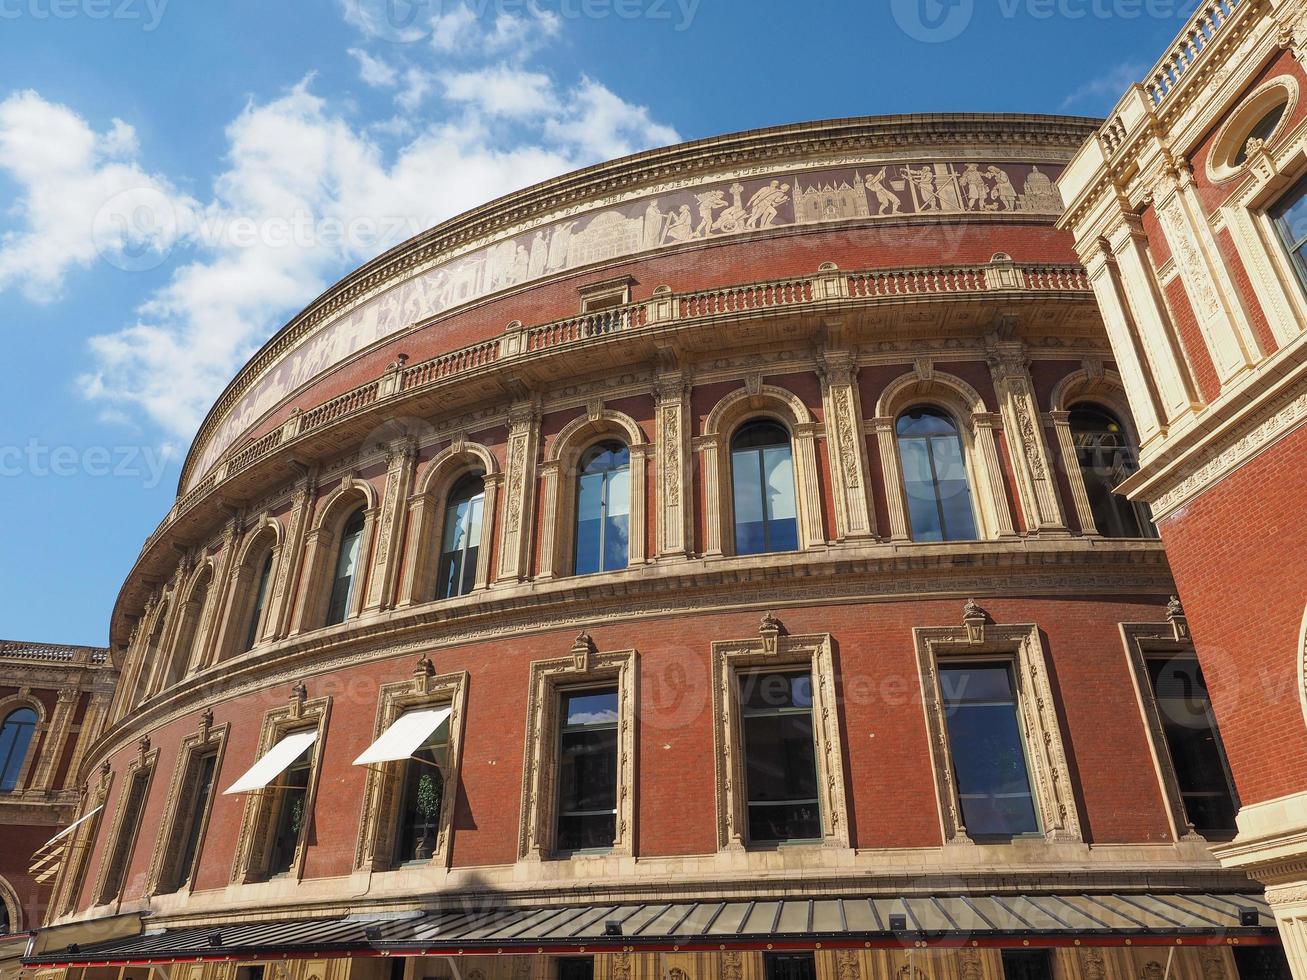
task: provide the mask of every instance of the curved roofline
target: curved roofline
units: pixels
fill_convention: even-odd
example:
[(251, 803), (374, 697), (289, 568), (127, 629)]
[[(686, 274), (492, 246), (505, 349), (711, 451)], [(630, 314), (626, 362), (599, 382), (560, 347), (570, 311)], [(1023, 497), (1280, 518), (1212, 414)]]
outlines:
[(998, 113), (929, 113), (848, 117), (819, 120), (739, 131), (670, 145), (608, 160), (512, 191), (452, 217), (396, 245), (338, 279), (273, 333), (244, 363), (213, 402), (191, 440), (179, 477), (176, 497), (183, 495), (197, 446), (225, 409), (246, 376), (293, 327), (332, 299), (378, 274), (402, 256), (439, 240), (444, 250), (585, 196), (613, 191), (622, 186), (697, 168), (719, 157), (729, 160), (771, 146), (775, 156), (793, 145), (828, 140), (857, 138), (870, 139), (904, 130), (916, 130), (939, 139), (962, 134), (952, 131), (972, 125), (1013, 130), (1030, 129), (1042, 137), (1053, 137), (1061, 127), (1063, 135), (1083, 142), (1099, 129), (1103, 119), (1058, 114)]

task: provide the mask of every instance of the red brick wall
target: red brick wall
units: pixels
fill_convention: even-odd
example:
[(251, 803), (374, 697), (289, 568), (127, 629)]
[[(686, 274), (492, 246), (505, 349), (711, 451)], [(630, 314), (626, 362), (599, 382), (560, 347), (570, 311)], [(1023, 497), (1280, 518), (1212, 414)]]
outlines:
[[(929, 847), (941, 843), (938, 810), (911, 628), (957, 624), (961, 610), (956, 600), (778, 608), (790, 633), (831, 632), (841, 697), (840, 720), (854, 843), (858, 847)], [(1117, 602), (1088, 599), (1008, 599), (979, 597), (998, 622), (1039, 624), (1087, 837), (1097, 843), (1168, 841), (1168, 826), (1119, 631), (1119, 622), (1162, 622), (1164, 596)], [(716, 848), (712, 729), (709, 666), (712, 640), (757, 636), (757, 612), (668, 617), (623, 624), (596, 624), (591, 631), (600, 649), (638, 648), (640, 659), (640, 712), (638, 718), (637, 853), (645, 857), (712, 853)], [(467, 670), (470, 676), (453, 844), (455, 866), (506, 865), (516, 860), (530, 661), (566, 653), (574, 630), (435, 650), (431, 655), (439, 672)], [(333, 701), (305, 867), (308, 878), (349, 874), (356, 846), (365, 772), (350, 762), (373, 738), (378, 685), (409, 677), (414, 656), (304, 678), (311, 699), (331, 694)], [(188, 716), (151, 733), (160, 757), (124, 889), (128, 901), (142, 895), (180, 739), (197, 728), (198, 716)], [(253, 762), (265, 711), (286, 704), (290, 684), (213, 706), (215, 725), (231, 725), (218, 785), (224, 789)], [(199, 889), (222, 888), (228, 882), (246, 798), (220, 795), (215, 799), (196, 884)], [(114, 756), (115, 782), (87, 880), (94, 883), (123, 786), (122, 771), (135, 755), (134, 743)]]
[(1163, 521), (1160, 529), (1207, 678), (1242, 804), (1257, 803), (1307, 789), (1307, 739), (1297, 687), (1299, 632), (1307, 596), (1307, 522), (1303, 518), (1303, 501), (1307, 499), (1307, 427), (1301, 427)]

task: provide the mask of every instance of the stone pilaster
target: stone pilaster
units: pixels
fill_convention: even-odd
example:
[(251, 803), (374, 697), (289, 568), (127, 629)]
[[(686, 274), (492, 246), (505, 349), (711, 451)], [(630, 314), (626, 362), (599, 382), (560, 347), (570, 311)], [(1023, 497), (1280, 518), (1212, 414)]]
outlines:
[(363, 609), (370, 610), (391, 608), (395, 604), (404, 527), (405, 503), (411, 490), (417, 453), (417, 445), (411, 438), (403, 438), (390, 445), (387, 451), (387, 473), (381, 502), (371, 574), (368, 583), (368, 592)]
[(503, 519), (503, 530), (501, 534), (497, 581), (524, 581), (529, 575), (532, 523), (539, 437), (539, 414), (533, 403), (519, 403), (510, 411)]
[(77, 733), (77, 737), (68, 770), (67, 784), (71, 785), (76, 779), (79, 768), (90, 746), (99, 735), (104, 725), (112, 700), (112, 693), (105, 691), (91, 694)]
[(74, 688), (63, 688), (58, 691), (56, 705), (46, 729), (35, 771), (28, 785), (31, 790), (43, 793), (50, 791), (59, 761), (63, 755), (70, 731), (72, 716), (82, 692)]
[(290, 634), (295, 584), (298, 580), (304, 552), (304, 544), (316, 487), (316, 471), (310, 470), (293, 492), (290, 520), (277, 562), (276, 577), (265, 618), (264, 638), (282, 638)]
[(987, 357), (1012, 455), (1018, 491), (1028, 530), (1037, 533), (1067, 533), (1038, 411), (1022, 345), (1014, 342), (993, 342)]
[(660, 376), (656, 388), (656, 431), (654, 441), (657, 453), (656, 523), (657, 557), (685, 557), (693, 551), (693, 501), (688, 470), (689, 451), (688, 392), (682, 373), (676, 372)]
[(1070, 413), (1066, 411), (1055, 411), (1049, 413), (1058, 441), (1058, 446), (1067, 475), (1078, 520), (1082, 533), (1086, 535), (1095, 535), (1099, 533), (1083, 479), (1080, 474), (1078, 457), (1070, 424)]
[(868, 488), (865, 442), (855, 364), (849, 351), (827, 350), (820, 357), (823, 401), (836, 523), (835, 536), (840, 541), (873, 538), (875, 531)]
[(891, 417), (875, 418), (873, 423), (877, 439), (885, 485), (887, 507), (890, 526), (890, 540), (898, 542), (905, 542), (911, 540), (903, 488), (902, 473), (898, 453), (895, 419)]

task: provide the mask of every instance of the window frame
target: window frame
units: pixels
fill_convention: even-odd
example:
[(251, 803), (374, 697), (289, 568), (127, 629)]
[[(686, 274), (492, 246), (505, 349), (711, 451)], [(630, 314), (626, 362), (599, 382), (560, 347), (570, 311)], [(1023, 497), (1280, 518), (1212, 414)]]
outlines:
[[(811, 703), (805, 708), (785, 708), (757, 709), (741, 705), (740, 714), (742, 760), (745, 779), (743, 791), (746, 828), (752, 824), (751, 808), (760, 804), (753, 802), (749, 778), (748, 721), (749, 717), (781, 717), (802, 715), (807, 718), (812, 739), (813, 763), (812, 779), (815, 787), (820, 785), (820, 770), (817, 764), (817, 750), (816, 721)], [(757, 668), (743, 668), (736, 671), (737, 698), (745, 678), (784, 677), (791, 678), (804, 676), (808, 678), (810, 693), (813, 686), (812, 674), (801, 667), (780, 667), (775, 669)], [(806, 844), (820, 844), (823, 838), (819, 834), (815, 836), (791, 838), (754, 839), (750, 833), (750, 844), (760, 847), (788, 847)], [(818, 827), (822, 822), (822, 802), (819, 788), (815, 788), (815, 796), (811, 801), (818, 811)]]
[[(365, 504), (360, 504), (347, 512), (342, 521), (334, 540), (333, 559), (329, 565), (327, 596), (323, 622), (326, 627), (343, 625), (358, 613), (363, 583), (366, 576), (364, 563), (366, 559), (365, 539), (369, 530), (368, 509)], [(334, 618), (338, 600), (338, 591), (343, 580), (341, 570), (349, 547), (353, 550), (352, 565), (344, 595), (340, 599), (339, 618)]]
[(1120, 411), (1101, 400), (1087, 395), (1071, 399), (1065, 409), (1067, 433), (1070, 439), (1071, 458), (1066, 460), (1068, 467), (1074, 464), (1075, 472), (1081, 482), (1094, 532), (1104, 537), (1119, 540), (1158, 540), (1160, 536), (1147, 505), (1130, 499), (1114, 489), (1108, 492), (1120, 499), (1120, 503), (1131, 508), (1142, 532), (1152, 528), (1153, 533), (1137, 536), (1119, 535), (1109, 535), (1098, 524), (1098, 519), (1093, 513), (1093, 497), (1089, 486), (1084, 477), (1084, 468), (1080, 460), (1080, 445), (1077, 441), (1077, 433), (1072, 417), (1079, 411), (1095, 412), (1117, 425), (1126, 444), (1120, 448), (1134, 453), (1132, 475), (1138, 472), (1140, 448), (1134, 430), (1121, 416)]
[(938, 665), (945, 660), (997, 662), (1006, 659), (1013, 663), (1018, 709), (1032, 791), (1043, 838), (1050, 843), (1082, 843), (1084, 838), (1054, 694), (1050, 684), (1048, 663), (1036, 624), (996, 625), (975, 603), (967, 603), (962, 627), (917, 627), (912, 630), (935, 779), (942, 835), (946, 844), (991, 844), (992, 838), (976, 840), (965, 831), (946, 722)]
[[(744, 420), (733, 428), (725, 450), (729, 462), (730, 484), (732, 554), (751, 556), (774, 554), (790, 554), (801, 550), (800, 518), (796, 453), (794, 433), (780, 421), (766, 416), (759, 416)], [(767, 477), (765, 453), (768, 449), (781, 448), (781, 443), (764, 446), (752, 446), (737, 450), (735, 442), (751, 429), (761, 429), (766, 427), (774, 428), (785, 434), (784, 448), (788, 450), (794, 509), (795, 544), (793, 548), (773, 548), (770, 541), (772, 524), (785, 519), (769, 516), (769, 502), (766, 495)], [(736, 507), (737, 489), (737, 454), (747, 453), (756, 458), (758, 466), (758, 480), (762, 517), (763, 547), (761, 551), (741, 552), (740, 547), (740, 522)]]
[(453, 820), (460, 784), (459, 777), (463, 731), (469, 674), (465, 671), (436, 675), (429, 659), (423, 658), (413, 672), (412, 679), (385, 684), (380, 689), (373, 737), (374, 741), (403, 715), (411, 711), (446, 706), (451, 708), (448, 750), (448, 768), (444, 775), (445, 790), (436, 845), (428, 863), (397, 862), (395, 852), (398, 840), (398, 823), (403, 802), (402, 783), (404, 760), (367, 768), (354, 862), (355, 868), (383, 872), (398, 872), (415, 867), (448, 869), (452, 863)]
[[(1172, 614), (1167, 623), (1133, 624), (1124, 623), (1120, 626), (1128, 665), (1142, 719), (1149, 736), (1149, 747), (1173, 836), (1176, 841), (1193, 841), (1227, 842), (1233, 838), (1233, 833), (1206, 835), (1191, 825), (1165, 732), (1161, 711), (1149, 671), (1149, 661), (1162, 658), (1198, 659), (1188, 630), (1187, 619), (1181, 614)], [(1219, 752), (1236, 813), (1241, 805), (1218, 726), (1213, 719)]]
[[(811, 847), (850, 848), (849, 821), (840, 729), (841, 714), (836, 696), (832, 637), (828, 633), (790, 636), (777, 618), (764, 616), (756, 638), (714, 641), (711, 649), (718, 849), (735, 851)], [(811, 676), (813, 726), (822, 837), (812, 842), (754, 842), (749, 840), (743, 722), (738, 679), (741, 673), (782, 673), (806, 671)]]
[[(578, 576), (583, 575), (604, 574), (622, 571), (630, 567), (631, 505), (636, 489), (632, 482), (633, 470), (630, 447), (621, 440), (602, 438), (589, 444), (579, 454), (574, 480), (572, 524), (571, 573)], [(599, 525), (599, 568), (592, 571), (583, 572), (578, 569), (581, 519), (581, 485), (585, 476), (600, 476)], [(625, 469), (628, 492), (626, 516), (627, 520), (627, 535), (626, 564), (613, 568), (604, 568), (606, 535), (606, 528), (609, 512), (610, 489), (616, 474), (621, 473)], [(587, 474), (584, 459), (599, 448), (611, 453), (613, 447), (619, 447), (626, 455), (626, 467), (610, 468)]]
[[(221, 776), (229, 723), (215, 728), (211, 726), (212, 716), (206, 712), (202, 717), (198, 731), (182, 739), (165, 801), (163, 823), (156, 838), (147, 891), (151, 897), (175, 894), (188, 896), (195, 890), (194, 872), (198, 867), (203, 854), (208, 825), (214, 802), (221, 792), (219, 785)], [(200, 759), (210, 755), (215, 757), (213, 781), (207, 798), (194, 816), (199, 824), (199, 839), (191, 868), (186, 871), (187, 878), (182, 878), (183, 870), (178, 865), (178, 839), (186, 826), (187, 811), (196, 801), (191, 797), (195, 790), (193, 768)]]
[[(441, 513), (440, 527), (436, 529), (439, 544), (435, 550), (436, 566), (434, 602), (460, 598), (477, 590), (482, 563), (481, 552), (485, 538), (485, 524), (492, 518), (486, 509), (487, 499), (494, 500), (489, 496), (485, 475), (473, 469), (469, 469), (457, 477), (447, 489)], [(459, 498), (458, 503), (466, 502), (470, 507), (480, 498), (480, 515), (475, 543), (470, 532), (466, 537), (461, 548), (456, 551), (460, 557), (457, 589), (446, 596), (441, 594), (443, 577), (442, 572), (446, 555), (456, 553), (445, 550), (450, 518), (457, 513), (451, 505), (456, 502), (454, 495), (464, 482), (476, 479), (480, 484), (480, 490), (468, 496)], [(469, 551), (476, 549), (475, 561), (468, 565)], [(470, 577), (472, 583), (465, 589), (463, 585)]]
[(568, 657), (538, 661), (531, 663), (523, 769), (522, 800), (518, 855), (520, 861), (581, 860), (594, 856), (583, 852), (559, 852), (557, 845), (558, 777), (561, 691), (616, 686), (618, 694), (618, 737), (617, 814), (614, 843), (599, 857), (633, 857), (635, 830), (634, 783), (637, 761), (636, 721), (637, 717), (638, 652), (634, 649), (599, 652), (588, 634), (579, 634)]
[[(121, 901), (136, 850), (140, 843), (140, 818), (148, 805), (160, 749), (151, 749), (148, 737), (144, 737), (138, 747), (138, 753), (123, 772), (122, 789), (116, 802), (112, 828), (103, 851), (93, 893), (92, 906), (115, 905)], [(133, 794), (137, 786), (141, 787), (140, 811), (133, 817), (131, 813)], [(123, 847), (121, 855), (117, 853), (126, 833), (131, 835), (130, 841)]]
[(302, 878), (310, 827), (312, 826), (332, 701), (330, 696), (311, 700), (306, 698), (303, 686), (292, 691), (288, 706), (265, 713), (261, 735), (253, 757), (259, 759), (284, 737), (295, 732), (316, 729), (317, 737), (309, 749), (310, 771), (304, 806), (306, 817), (289, 870), (270, 880), (268, 874), (269, 851), (281, 800), (281, 792), (269, 793), (266, 788), (244, 794), (246, 799), (234, 855), (231, 876), (232, 883), (248, 884), (288, 878), (297, 881)]
[[(612, 730), (618, 736), (614, 748), (614, 754), (620, 767), (621, 716), (610, 725), (573, 726), (568, 724), (562, 708), (563, 703), (573, 695), (596, 694), (611, 692), (620, 712), (621, 693), (615, 684), (607, 683), (597, 684), (579, 683), (575, 685), (560, 685), (555, 688), (555, 695), (559, 703), (555, 750), (556, 772), (561, 772), (561, 763), (565, 736), (575, 730)], [(560, 825), (566, 813), (563, 809), (563, 782), (561, 778), (555, 778), (553, 787), (555, 795), (553, 832), (555, 843), (554, 853), (560, 858), (611, 853), (612, 845), (590, 848), (564, 848), (557, 843), (560, 838)], [(616, 840), (616, 824), (620, 816), (620, 798), (623, 791), (619, 780), (615, 788), (613, 815), (615, 823), (614, 836)]]

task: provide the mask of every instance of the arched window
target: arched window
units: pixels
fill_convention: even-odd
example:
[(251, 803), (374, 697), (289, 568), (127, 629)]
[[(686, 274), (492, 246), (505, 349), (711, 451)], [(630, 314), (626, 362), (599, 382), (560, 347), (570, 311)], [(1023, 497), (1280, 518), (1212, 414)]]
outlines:
[(343, 623), (350, 613), (359, 577), (358, 561), (360, 553), (365, 520), (364, 508), (360, 507), (346, 521), (342, 530), (326, 621), (326, 625)]
[(913, 541), (952, 541), (975, 540), (978, 535), (962, 441), (956, 424), (946, 413), (931, 407), (919, 406), (902, 413), (895, 424)]
[(256, 588), (254, 602), (250, 615), (242, 652), (248, 651), (254, 647), (260, 638), (262, 621), (266, 605), (273, 563), (273, 554), (271, 548), (262, 563)]
[(196, 645), (200, 635), (200, 628), (206, 601), (212, 580), (212, 568), (205, 568), (193, 587), (189, 599), (182, 608), (181, 621), (160, 690), (166, 690), (177, 684), (185, 677), (194, 657)]
[(36, 712), (32, 708), (23, 707), (15, 710), (7, 716), (0, 730), (0, 792), (12, 792), (16, 787), (38, 720)]
[(451, 598), (469, 593), (474, 588), (481, 537), (485, 493), (483, 476), (479, 473), (470, 473), (459, 479), (450, 492), (446, 505), (436, 595), (438, 599)]
[(742, 426), (732, 439), (732, 473), (736, 554), (745, 555), (798, 550), (797, 506), (791, 441), (788, 431), (777, 423), (770, 421), (753, 421)]
[(1101, 407), (1086, 404), (1072, 407), (1069, 422), (1081, 474), (1097, 529), (1104, 537), (1125, 538), (1157, 538), (1147, 505), (1133, 502), (1115, 492), (1115, 487), (1137, 470), (1137, 451), (1118, 419)]
[(574, 573), (579, 575), (625, 568), (629, 565), (629, 531), (631, 492), (629, 449), (621, 443), (609, 441), (592, 446), (581, 457), (578, 476)]
[(13, 926), (11, 925), (8, 907), (1, 895), (0, 898), (0, 936), (5, 936), (10, 935), (13, 931)]

